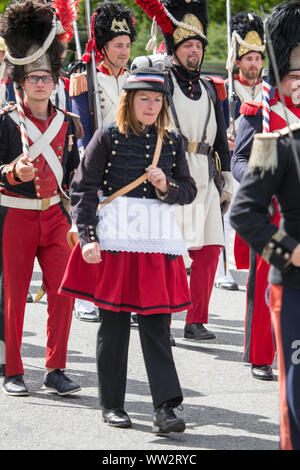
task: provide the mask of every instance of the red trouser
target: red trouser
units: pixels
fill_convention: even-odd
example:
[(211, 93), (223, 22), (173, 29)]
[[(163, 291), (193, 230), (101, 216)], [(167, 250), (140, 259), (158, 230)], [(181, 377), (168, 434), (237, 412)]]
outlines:
[(247, 283), (247, 309), (245, 321), (244, 356), (244, 361), (257, 365), (272, 365), (274, 358), (275, 350), (271, 325), (271, 317), (269, 308), (266, 302), (266, 292), (268, 284), (268, 276), (270, 265), (261, 257), (251, 250), (250, 255), (250, 266), (249, 275)]
[(210, 298), (214, 283), (215, 275), (217, 269), (221, 246), (217, 245), (209, 245), (196, 250), (189, 250), (189, 255), (192, 260), (190, 279), (190, 290), (192, 305), (187, 311), (186, 322), (187, 324), (196, 323), (208, 323), (208, 310)]
[(0, 227), (2, 238), (2, 267), (1, 292), (4, 296), (4, 300), (0, 306), (0, 319), (5, 325), (5, 363), (6, 376), (16, 375), (24, 372), (20, 351), (22, 339), (24, 315), (27, 295), (32, 275), (35, 256), (38, 260), (43, 274), (43, 284), (47, 293), (48, 311), (46, 357), (46, 367), (64, 369), (66, 364), (67, 345), (72, 316), (73, 299), (57, 294), (68, 260), (71, 251), (66, 240), (66, 234), (70, 227), (67, 216), (63, 210), (61, 204), (57, 204), (44, 211), (15, 209), (0, 207)]
[(277, 285), (271, 284), (269, 294), (272, 323), (275, 336), (279, 376), (280, 419), (280, 450), (300, 450), (300, 377), (299, 342), (300, 320), (299, 312), (300, 308), (300, 290)]

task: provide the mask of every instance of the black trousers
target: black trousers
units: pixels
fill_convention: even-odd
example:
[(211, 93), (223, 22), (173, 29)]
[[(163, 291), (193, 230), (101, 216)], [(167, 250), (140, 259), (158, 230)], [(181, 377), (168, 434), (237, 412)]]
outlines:
[[(100, 404), (104, 409), (124, 408), (126, 386), (128, 351), (130, 334), (130, 312), (123, 312), (103, 311), (103, 319), (98, 331), (96, 353)], [(173, 358), (170, 341), (170, 314), (138, 315), (139, 335), (153, 402), (154, 409), (167, 402), (174, 407), (179, 405), (183, 399), (182, 393)]]

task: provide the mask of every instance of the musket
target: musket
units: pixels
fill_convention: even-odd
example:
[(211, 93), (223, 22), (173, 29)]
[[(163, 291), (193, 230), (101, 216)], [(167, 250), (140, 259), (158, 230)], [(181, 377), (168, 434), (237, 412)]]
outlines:
[[(91, 123), (93, 131), (97, 130), (102, 128), (101, 106), (99, 89), (95, 57), (95, 52), (93, 49), (91, 52), (91, 59), (89, 63), (87, 63), (87, 76), (88, 84), (89, 104), (89, 111)], [(90, 4), (89, 0), (84, 0), (86, 21), (88, 37), (89, 40), (91, 37), (91, 23)], [(91, 88), (89, 85), (91, 82)]]
[(295, 140), (293, 136), (292, 129), (291, 131), (288, 115), (286, 109), (283, 91), (282, 90), (281, 82), (279, 72), (273, 46), (269, 34), (267, 22), (265, 20), (265, 29), (266, 41), (268, 46), (269, 52), (269, 56), (274, 72), (275, 78), (275, 82), (277, 86), (279, 92), (280, 100), (283, 106), (284, 111), (285, 119), (288, 129), (288, 133), (290, 141), (292, 152), (294, 159), (296, 170), (299, 182), (300, 184), (300, 163), (298, 157)]
[[(234, 90), (233, 79), (233, 74), (231, 69), (228, 69), (228, 94), (229, 116), (229, 128), (231, 129), (231, 133), (234, 138), (236, 137), (235, 120), (236, 98), (236, 94)], [(226, 0), (227, 24), (227, 41), (228, 53), (231, 48), (231, 7), (230, 0)]]
[(73, 27), (74, 37), (76, 49), (76, 61), (81, 61), (82, 57), (82, 53), (79, 35), (77, 23), (77, 12), (75, 4), (75, 1), (73, 0), (73, 7), (76, 17), (73, 21), (72, 23)]

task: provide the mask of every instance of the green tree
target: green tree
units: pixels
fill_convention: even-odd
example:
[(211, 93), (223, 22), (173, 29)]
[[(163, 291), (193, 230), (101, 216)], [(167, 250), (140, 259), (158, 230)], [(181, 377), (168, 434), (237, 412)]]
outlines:
[[(227, 42), (226, 19), (226, 0), (207, 0), (209, 24), (208, 31), (208, 36), (209, 44), (206, 51), (205, 58), (205, 63), (212, 61), (221, 65), (225, 70), (225, 66), (227, 55)], [(136, 42), (132, 45), (131, 59), (137, 56), (146, 54), (145, 47), (151, 35), (151, 21), (139, 6), (132, 0), (118, 0), (133, 10), (136, 22), (136, 28), (138, 33)], [(263, 11), (266, 16), (276, 4), (281, 3), (277, 0), (231, 0), (231, 11), (232, 16), (241, 11), (254, 11), (261, 16)], [(87, 41), (84, 0), (81, 0), (80, 4), (78, 25), (83, 52)], [(97, 0), (90, 0), (91, 13), (101, 3)], [(0, 0), (0, 13), (3, 12), (9, 2), (4, 0)], [(69, 45), (71, 51), (75, 51), (74, 38)], [(158, 42), (164, 39), (159, 33), (158, 38)], [(70, 54), (69, 60), (74, 60), (74, 54)]]

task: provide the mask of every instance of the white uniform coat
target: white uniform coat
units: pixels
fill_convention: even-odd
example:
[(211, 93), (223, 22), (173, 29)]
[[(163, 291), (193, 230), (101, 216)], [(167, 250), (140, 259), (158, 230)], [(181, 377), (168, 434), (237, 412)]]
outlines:
[[(195, 200), (189, 205), (176, 208), (176, 215), (180, 226), (188, 249), (194, 249), (209, 245), (224, 245), (224, 237), (221, 214), (219, 193), (213, 180), (209, 181), (208, 172), (208, 159), (206, 155), (190, 153), (186, 151), (186, 156), (189, 166), (190, 172), (196, 183), (198, 191)], [(184, 95), (173, 75), (171, 74), (174, 87), (173, 99), (179, 122), (180, 128), (184, 136), (190, 141), (197, 142), (201, 142), (204, 126), (206, 121), (208, 106), (208, 99), (211, 99), (203, 85), (201, 84), (202, 93), (200, 99), (196, 101), (190, 99)], [(213, 147), (217, 131), (215, 110), (212, 102), (210, 117), (207, 128), (207, 137), (205, 142)]]
[(129, 72), (125, 71), (125, 72), (117, 77), (100, 72), (97, 73), (100, 94), (101, 108), (101, 113), (103, 124), (103, 126), (106, 126), (116, 119), (116, 114), (117, 110), (121, 97), (123, 93), (123, 87), (128, 76)]

